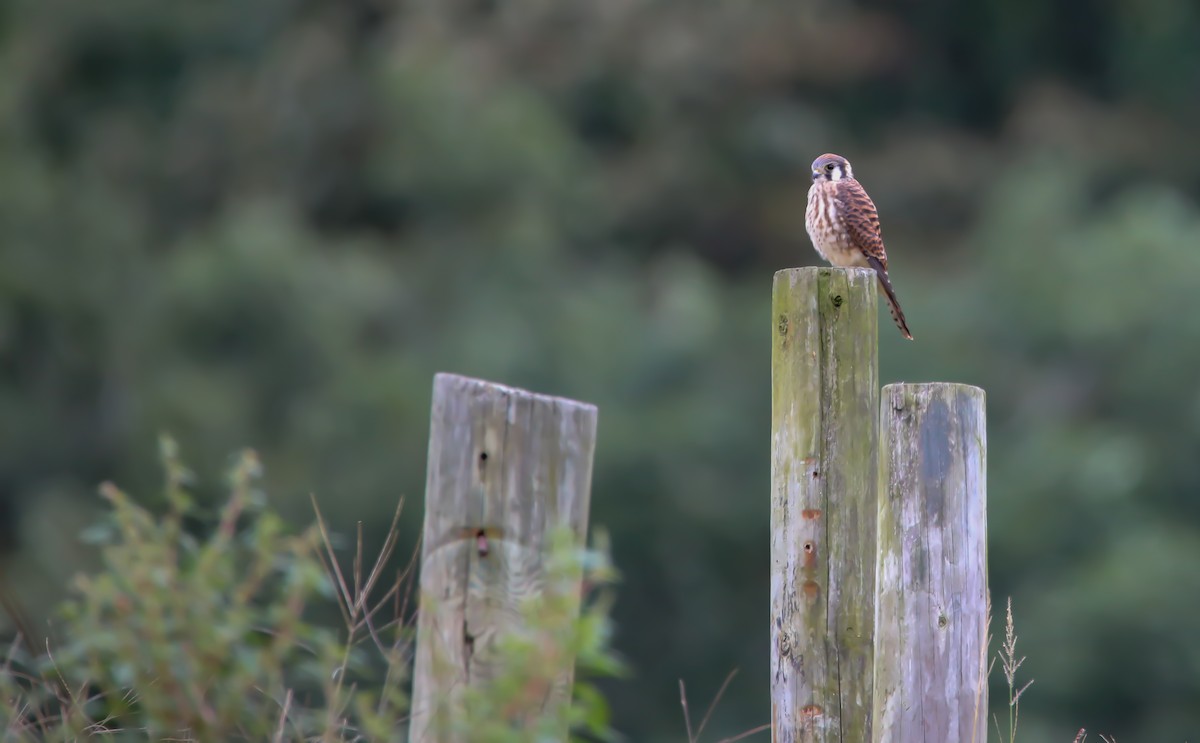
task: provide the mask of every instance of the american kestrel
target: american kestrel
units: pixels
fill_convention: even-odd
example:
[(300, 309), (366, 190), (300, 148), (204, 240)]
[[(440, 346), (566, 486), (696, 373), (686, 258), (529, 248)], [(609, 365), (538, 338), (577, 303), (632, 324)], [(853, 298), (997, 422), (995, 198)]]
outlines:
[(823, 154), (812, 162), (811, 171), (813, 183), (809, 191), (806, 214), (806, 228), (815, 248), (821, 256), (835, 266), (872, 268), (876, 273), (889, 305), (891, 316), (905, 337), (912, 340), (911, 334), (887, 274), (887, 260), (876, 207), (860, 183), (854, 178), (851, 165), (845, 158), (835, 154)]

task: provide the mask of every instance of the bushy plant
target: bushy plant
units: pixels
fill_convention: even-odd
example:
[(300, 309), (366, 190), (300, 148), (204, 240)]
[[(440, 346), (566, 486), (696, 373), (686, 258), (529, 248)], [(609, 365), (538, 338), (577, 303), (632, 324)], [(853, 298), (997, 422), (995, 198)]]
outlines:
[[(75, 579), (74, 594), (61, 608), (62, 624), (43, 653), (13, 642), (0, 671), (0, 730), (12, 741), (77, 740), (103, 736), (107, 740), (394, 740), (404, 736), (408, 705), (406, 691), (413, 636), (408, 608), (415, 571), (411, 562), (389, 586), (381, 584), (396, 546), (396, 524), (365, 576), (361, 534), (354, 548), (351, 571), (343, 571), (335, 542), (319, 512), (315, 524), (295, 534), (269, 507), (260, 486), (261, 466), (254, 451), (241, 454), (231, 472), (228, 499), (211, 519), (188, 493), (193, 477), (180, 460), (174, 441), (164, 438), (161, 449), (166, 471), (165, 514), (158, 516), (110, 483), (100, 489), (112, 512), (86, 535), (101, 544), (101, 569)], [(503, 671), (493, 683), (471, 688), (464, 714), (454, 720), (454, 729), (471, 731), (470, 741), (530, 741), (528, 723), (506, 712), (521, 704), (522, 691), (547, 684), (556, 658), (572, 653), (582, 674), (616, 674), (621, 666), (609, 649), (608, 601), (590, 601), (580, 617), (578, 578), (585, 571), (591, 586), (607, 585), (614, 575), (603, 552), (581, 550), (574, 541), (556, 534), (548, 562), (546, 591), (527, 608), (528, 625), (496, 639), (497, 664)], [(577, 683), (574, 694), (540, 718), (603, 736), (609, 734), (607, 706), (591, 686)], [(342, 627), (324, 622), (340, 610)]]

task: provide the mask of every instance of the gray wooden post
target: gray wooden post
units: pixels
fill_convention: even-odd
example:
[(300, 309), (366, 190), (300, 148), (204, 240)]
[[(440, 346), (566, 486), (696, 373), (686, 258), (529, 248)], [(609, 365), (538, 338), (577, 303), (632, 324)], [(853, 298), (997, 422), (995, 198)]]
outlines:
[(863, 743), (871, 739), (872, 665), (876, 547), (878, 400), (876, 277), (871, 270), (823, 268), (786, 269), (775, 274), (773, 293), (772, 338), (771, 651), (772, 738), (773, 742), (812, 741)]
[(984, 390), (964, 384), (894, 384), (884, 388), (881, 410), (879, 536), (874, 705), (875, 739), (878, 743), (912, 741), (959, 741), (963, 743), (987, 743), (987, 700), (986, 443)]
[[(488, 682), (500, 669), (493, 667), (491, 648), (497, 637), (520, 624), (522, 603), (541, 592), (546, 538), (551, 529), (569, 526), (582, 546), (586, 533), (597, 417), (596, 406), (448, 374), (438, 374), (434, 381), (428, 461), (418, 623), (410, 739), (415, 743), (453, 743), (457, 738), (446, 734), (466, 688)], [(530, 709), (512, 711), (518, 716), (536, 716), (551, 704), (561, 703), (570, 692), (574, 658), (563, 652), (558, 677), (549, 695), (529, 699)]]

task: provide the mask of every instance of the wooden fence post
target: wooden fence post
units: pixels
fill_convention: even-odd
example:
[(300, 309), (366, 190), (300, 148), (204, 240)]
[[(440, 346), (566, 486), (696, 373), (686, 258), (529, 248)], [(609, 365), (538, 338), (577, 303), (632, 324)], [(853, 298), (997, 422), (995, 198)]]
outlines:
[(773, 292), (771, 574), (772, 740), (778, 743), (817, 741), (860, 743), (871, 740), (872, 672), (876, 546), (878, 438), (877, 291), (875, 273), (865, 269), (820, 268), (786, 269), (775, 274)]
[(986, 459), (985, 398), (983, 389), (959, 384), (888, 384), (881, 397), (879, 544), (874, 701), (875, 741), (882, 743), (920, 740), (987, 743), (987, 686)]
[[(520, 626), (522, 602), (541, 593), (547, 534), (556, 528), (569, 527), (582, 545), (586, 534), (597, 416), (596, 406), (449, 374), (438, 374), (434, 381), (427, 474), (418, 625), (410, 735), (412, 743), (452, 743), (459, 739), (444, 732), (457, 714), (464, 689), (486, 682), (501, 670), (490, 665), (492, 644), (505, 630)], [(574, 659), (564, 652), (555, 685), (547, 694), (531, 695), (527, 709), (515, 710), (518, 717), (535, 716), (570, 693)]]

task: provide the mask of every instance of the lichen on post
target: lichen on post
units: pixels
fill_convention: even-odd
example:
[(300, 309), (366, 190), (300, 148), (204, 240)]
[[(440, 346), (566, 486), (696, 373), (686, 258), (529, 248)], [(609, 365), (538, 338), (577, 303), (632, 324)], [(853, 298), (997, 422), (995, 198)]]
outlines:
[(772, 739), (778, 743), (797, 741), (832, 741), (858, 743), (871, 740), (873, 640), (876, 545), (878, 403), (877, 294), (875, 274), (868, 269), (818, 268), (786, 269), (775, 274), (772, 305), (771, 648)]

